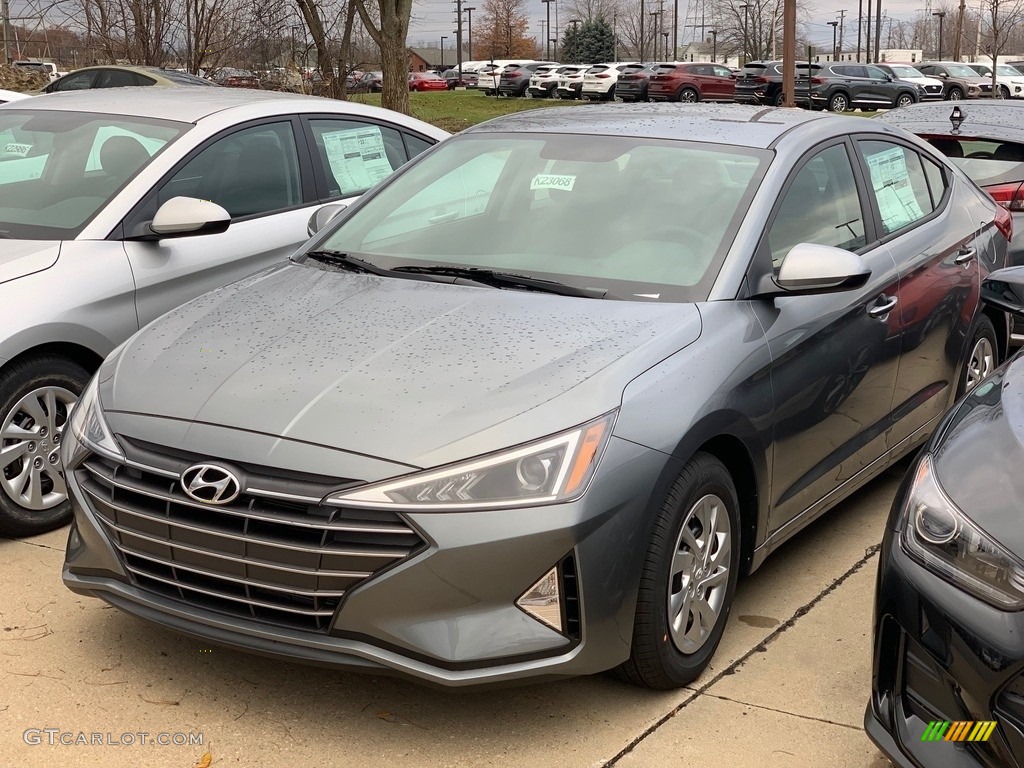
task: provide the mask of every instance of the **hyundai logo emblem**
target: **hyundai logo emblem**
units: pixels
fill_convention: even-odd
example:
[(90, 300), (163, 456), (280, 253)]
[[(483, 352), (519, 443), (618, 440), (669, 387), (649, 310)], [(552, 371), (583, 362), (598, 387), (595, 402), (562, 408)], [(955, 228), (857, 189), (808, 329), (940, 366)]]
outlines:
[(239, 496), (241, 488), (238, 478), (230, 471), (222, 467), (211, 464), (196, 464), (186, 469), (181, 475), (181, 485), (186, 494), (194, 500), (210, 504), (227, 504)]

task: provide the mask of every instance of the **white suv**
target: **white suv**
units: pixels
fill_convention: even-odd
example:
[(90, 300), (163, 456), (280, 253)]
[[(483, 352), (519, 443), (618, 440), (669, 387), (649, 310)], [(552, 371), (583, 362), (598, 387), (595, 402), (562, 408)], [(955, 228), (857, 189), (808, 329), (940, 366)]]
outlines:
[(530, 96), (543, 98), (555, 96), (555, 92), (562, 79), (574, 74), (581, 73), (587, 67), (584, 65), (553, 65), (539, 67), (531, 77), (527, 91)]
[[(1020, 99), (1024, 98), (1024, 75), (1011, 65), (999, 64), (996, 68), (996, 83), (1002, 99), (1013, 98)], [(992, 69), (990, 64), (978, 62), (973, 62), (966, 65), (983, 77), (991, 79)]]
[(581, 93), (581, 97), (592, 100), (605, 100), (614, 98), (614, 92), (619, 73), (626, 67), (636, 65), (636, 62), (612, 62), (596, 64), (587, 69), (583, 76), (583, 81)]

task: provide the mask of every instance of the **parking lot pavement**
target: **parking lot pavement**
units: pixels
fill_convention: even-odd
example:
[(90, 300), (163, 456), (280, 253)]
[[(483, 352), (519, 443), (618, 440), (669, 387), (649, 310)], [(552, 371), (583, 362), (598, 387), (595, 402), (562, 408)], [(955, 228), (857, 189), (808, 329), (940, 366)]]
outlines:
[[(870, 622), (877, 543), (905, 462), (898, 465), (774, 554), (761, 570), (740, 584), (730, 624), (712, 667), (688, 689), (669, 693), (643, 691), (602, 676), (497, 691), (448, 693), (389, 678), (354, 675), (284, 663), (201, 645), (66, 591), (59, 580), (65, 530), (26, 541), (0, 540), (0, 766), (148, 766), (190, 768), (209, 751), (216, 766), (482, 766), (635, 767), (689, 765), (713, 755), (716, 766), (794, 766), (876, 768), (887, 765), (859, 727), (870, 681)], [(50, 745), (48, 733), (24, 736), (27, 729), (58, 728), (68, 741), (102, 734), (94, 745)], [(171, 741), (202, 733), (203, 745), (152, 745), (161, 732)]]

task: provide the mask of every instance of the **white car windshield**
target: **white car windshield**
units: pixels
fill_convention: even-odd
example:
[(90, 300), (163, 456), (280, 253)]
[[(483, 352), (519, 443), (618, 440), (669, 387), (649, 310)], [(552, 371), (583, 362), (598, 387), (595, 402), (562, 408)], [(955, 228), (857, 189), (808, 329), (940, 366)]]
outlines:
[(443, 143), (354, 211), (318, 249), (342, 252), (386, 268), (443, 264), (525, 274), (634, 300), (704, 301), (772, 154), (767, 151), (734, 146), (625, 137), (546, 134), (486, 134), (461, 136)]
[(0, 111), (0, 238), (47, 240), (69, 239), (75, 237), (95, 214), (162, 149), (191, 127), (185, 124), (141, 118), (76, 112), (36, 111), (10, 106)]
[(900, 65), (889, 65), (894, 77), (902, 79), (921, 78), (925, 76), (915, 68), (910, 66)]

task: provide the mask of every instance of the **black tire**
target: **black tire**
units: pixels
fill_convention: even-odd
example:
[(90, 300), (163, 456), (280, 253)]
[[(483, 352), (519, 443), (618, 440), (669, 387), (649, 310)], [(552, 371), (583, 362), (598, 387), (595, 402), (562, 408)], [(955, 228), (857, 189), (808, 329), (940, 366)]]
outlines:
[(783, 105), (785, 100), (784, 92), (780, 91), (772, 98), (772, 102), (774, 106), (779, 107)]
[(1011, 97), (1009, 89), (1006, 85), (999, 85), (1000, 98), (1004, 99), (1008, 99)]
[(899, 93), (896, 99), (895, 105), (897, 108), (909, 106), (917, 102), (914, 96), (908, 92)]
[[(711, 454), (697, 453), (685, 466), (666, 496), (656, 522), (641, 575), (633, 633), (630, 658), (614, 670), (615, 675), (628, 682), (649, 688), (666, 690), (681, 687), (695, 680), (709, 664), (724, 632), (736, 587), (740, 553), (739, 503), (734, 483), (726, 467)], [(722, 503), (730, 528), (727, 572), (724, 583), (714, 589), (723, 589), (721, 607), (714, 624), (697, 651), (689, 654), (682, 652), (673, 640), (669, 617), (670, 579), (676, 547), (691, 511), (710, 494)]]
[(695, 103), (700, 101), (700, 94), (696, 89), (687, 86), (680, 89), (676, 95), (676, 101), (690, 103)]
[(613, 84), (610, 88), (608, 92), (602, 96), (602, 100), (614, 101), (615, 97), (615, 85)]
[[(0, 428), (4, 424), (21, 399), (35, 390), (45, 387), (58, 387), (71, 392), (77, 400), (90, 378), (89, 372), (76, 363), (60, 356), (42, 355), (14, 363), (0, 372)], [(69, 522), (71, 517), (71, 503), (66, 499), (60, 503), (47, 509), (35, 510), (19, 504), (12, 499), (4, 488), (0, 486), (0, 534), (12, 536), (26, 536), (40, 534), (57, 528)], [(13, 464), (0, 469), (7, 476), (13, 476), (16, 472)], [(67, 408), (60, 406), (62, 423), (66, 424)], [(12, 440), (1, 442), (16, 443)]]
[(841, 113), (850, 110), (850, 103), (849, 98), (845, 93), (837, 92), (830, 97), (827, 104), (828, 111)]
[[(976, 386), (980, 380), (990, 374), (999, 364), (999, 349), (995, 327), (987, 315), (980, 314), (975, 322), (964, 362), (958, 380), (957, 395), (958, 399)], [(979, 357), (985, 353), (982, 347), (986, 342), (991, 353), (991, 358), (982, 361)]]
[(952, 86), (947, 92), (946, 96), (946, 100), (953, 101), (958, 101), (963, 99), (964, 95), (963, 90), (958, 86)]

